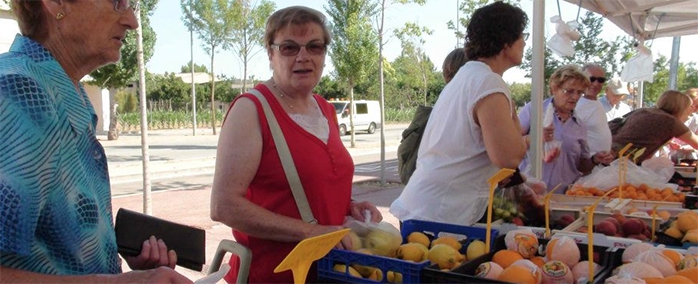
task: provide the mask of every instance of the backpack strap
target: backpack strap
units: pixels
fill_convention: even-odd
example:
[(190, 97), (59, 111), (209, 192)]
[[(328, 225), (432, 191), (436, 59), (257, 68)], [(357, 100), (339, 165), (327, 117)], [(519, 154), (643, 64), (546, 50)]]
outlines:
[(265, 97), (257, 90), (253, 88), (247, 91), (258, 99), (262, 105), (264, 114), (268, 122), (274, 142), (276, 146), (287, 180), (290, 186), (296, 203), (301, 216), (302, 220), (308, 223), (317, 224), (317, 220), (314, 218), (301, 182), (284, 136), (274, 114), (271, 109)]

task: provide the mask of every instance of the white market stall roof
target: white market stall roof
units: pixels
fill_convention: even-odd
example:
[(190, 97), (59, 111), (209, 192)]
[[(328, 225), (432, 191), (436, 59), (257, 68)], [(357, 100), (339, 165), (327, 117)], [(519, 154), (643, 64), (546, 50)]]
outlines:
[[(211, 76), (209, 73), (201, 72), (195, 72), (193, 78), (195, 84), (208, 83), (212, 82), (211, 81)], [(174, 75), (179, 78), (184, 82), (188, 84), (192, 84), (192, 74), (190, 73), (180, 73)], [(215, 80), (218, 81), (220, 80)]]
[(698, 0), (564, 0), (570, 3), (578, 5), (588, 10), (599, 14), (611, 21), (628, 34), (639, 40), (698, 34)]

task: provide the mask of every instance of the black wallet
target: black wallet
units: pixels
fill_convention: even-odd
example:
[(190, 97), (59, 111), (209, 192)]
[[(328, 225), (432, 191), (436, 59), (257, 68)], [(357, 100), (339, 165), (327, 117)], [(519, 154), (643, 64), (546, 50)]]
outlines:
[(115, 224), (116, 239), (119, 253), (126, 256), (136, 256), (140, 254), (143, 242), (151, 236), (153, 236), (164, 241), (169, 250), (174, 250), (177, 254), (177, 265), (197, 271), (201, 271), (206, 258), (205, 253), (205, 231), (201, 229), (173, 222), (123, 208), (120, 208), (117, 213)]

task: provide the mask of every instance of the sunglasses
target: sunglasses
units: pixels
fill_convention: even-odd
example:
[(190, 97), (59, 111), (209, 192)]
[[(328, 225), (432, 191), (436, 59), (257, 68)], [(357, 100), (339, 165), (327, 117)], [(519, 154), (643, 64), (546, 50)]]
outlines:
[(278, 44), (271, 44), (271, 47), (278, 50), (282, 56), (296, 56), (300, 51), (303, 46), (309, 54), (314, 55), (324, 55), (328, 45), (321, 41), (313, 41), (304, 45), (300, 45), (297, 43), (292, 41), (289, 41)]
[(607, 80), (605, 77), (596, 77), (592, 76), (590, 77), (589, 78), (591, 83), (594, 83), (596, 81), (602, 84)]
[(529, 37), (530, 35), (531, 34), (526, 32), (522, 34), (523, 40), (526, 41)]

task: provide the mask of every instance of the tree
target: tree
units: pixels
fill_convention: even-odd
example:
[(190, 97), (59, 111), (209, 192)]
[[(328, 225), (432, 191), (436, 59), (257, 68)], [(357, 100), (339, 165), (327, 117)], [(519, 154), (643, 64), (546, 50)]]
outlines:
[(510, 84), (511, 96), (517, 108), (523, 107), (525, 104), (531, 100), (531, 82), (525, 83), (515, 83), (517, 82)]
[[(494, 0), (464, 0), (459, 3), (458, 12), (458, 18), (457, 22), (450, 20), (447, 23), (447, 28), (454, 31), (454, 34), (457, 39), (457, 47), (462, 47), (461, 40), (465, 38), (465, 32), (468, 25), (470, 21), (470, 17), (475, 11), (477, 9), (490, 3), (494, 2)], [(513, 0), (511, 1), (503, 1), (514, 5), (518, 5), (519, 0)]]
[(199, 0), (195, 1), (181, 0), (181, 5), (184, 15), (190, 15), (190, 17), (183, 17), (184, 24), (190, 29), (194, 30), (202, 42), (202, 47), (211, 59), (210, 63), (211, 77), (211, 92), (210, 96), (211, 102), (211, 125), (214, 135), (216, 135), (216, 127), (215, 86), (215, 73), (214, 68), (215, 56), (217, 49), (222, 47), (226, 43), (226, 39), (230, 33), (234, 23), (235, 15), (233, 11), (238, 3), (234, 0)]
[(346, 95), (343, 89), (338, 82), (334, 80), (329, 76), (323, 76), (318, 84), (315, 89), (314, 92), (322, 96), (326, 99), (330, 100), (331, 99), (345, 99)]
[(238, 57), (243, 64), (242, 88), (243, 92), (247, 90), (247, 69), (249, 61), (263, 49), (266, 20), (276, 8), (276, 4), (267, 0), (263, 0), (256, 6), (252, 7), (249, 0), (238, 0), (234, 6), (233, 14), (235, 14), (233, 27), (230, 32), (225, 44), (225, 48), (233, 51)]
[(424, 101), (424, 105), (427, 105), (428, 77), (434, 70), (434, 66), (433, 64), (424, 51), (424, 47), (425, 41), (422, 35), (431, 35), (433, 31), (425, 27), (421, 27), (415, 23), (407, 22), (401, 29), (393, 31), (401, 42), (402, 50), (402, 55), (408, 59), (408, 62), (412, 62), (416, 70), (414, 70), (421, 80), (421, 85)]
[[(354, 86), (366, 79), (371, 66), (377, 65), (378, 51), (377, 50), (378, 40), (371, 27), (370, 20), (376, 10), (376, 5), (368, 0), (355, 0), (351, 1), (335, 0), (329, 0), (329, 5), (325, 7), (327, 13), (330, 17), (332, 24), (332, 32), (335, 41), (331, 46), (330, 53), (337, 77), (346, 84), (353, 105), (354, 95)], [(355, 141), (353, 119), (354, 108), (351, 108), (352, 113), (350, 122), (351, 126), (351, 147), (355, 147)]]
[[(194, 72), (201, 73), (209, 73), (207, 66), (203, 65), (204, 64), (198, 65), (200, 64), (194, 64)], [(180, 72), (181, 73), (191, 73), (191, 62), (186, 63), (188, 64), (182, 66)]]
[[(125, 87), (137, 80), (138, 63), (137, 54), (137, 41), (135, 32), (129, 32), (124, 40), (124, 45), (121, 50), (121, 60), (117, 63), (104, 66), (89, 74), (94, 80), (92, 83), (100, 87), (109, 89), (110, 103), (110, 120), (108, 134), (108, 140), (114, 140), (118, 139), (117, 121), (115, 97), (117, 89)], [(154, 47), (156, 40), (156, 34), (150, 25), (150, 19), (156, 7), (159, 0), (141, 0), (138, 11), (141, 15), (141, 26), (143, 34), (143, 55), (145, 62), (149, 61), (153, 54)]]

